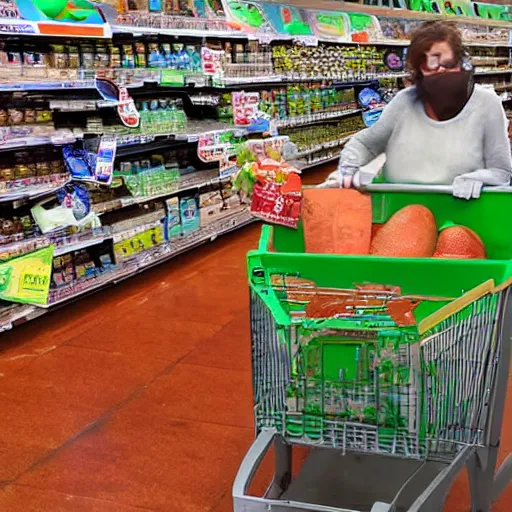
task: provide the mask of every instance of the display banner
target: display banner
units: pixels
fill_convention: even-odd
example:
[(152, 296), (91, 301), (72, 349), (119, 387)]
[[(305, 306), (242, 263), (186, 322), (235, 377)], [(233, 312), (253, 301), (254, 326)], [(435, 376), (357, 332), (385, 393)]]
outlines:
[(41, 305), (47, 305), (52, 269), (54, 247), (50, 246), (8, 261), (0, 264), (0, 299), (8, 301)]
[(14, 0), (8, 1), (0, 0), (0, 34), (47, 35), (51, 36), (108, 38), (112, 36), (111, 28), (97, 3), (86, 0)]

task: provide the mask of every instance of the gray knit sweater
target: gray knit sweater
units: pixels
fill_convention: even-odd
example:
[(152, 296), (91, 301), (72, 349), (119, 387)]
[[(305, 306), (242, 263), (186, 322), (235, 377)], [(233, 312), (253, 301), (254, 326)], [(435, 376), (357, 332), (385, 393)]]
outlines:
[(386, 107), (377, 123), (353, 136), (341, 153), (340, 162), (362, 167), (382, 153), (386, 153), (385, 177), (387, 182), (450, 185), (455, 177), (463, 175), (490, 185), (508, 185), (512, 174), (511, 152), (507, 129), (508, 123), (499, 97), (492, 92), (476, 87), (466, 106), (455, 118), (441, 122), (432, 120), (425, 112), (423, 103), (417, 99), (415, 87), (410, 87), (400, 92)]

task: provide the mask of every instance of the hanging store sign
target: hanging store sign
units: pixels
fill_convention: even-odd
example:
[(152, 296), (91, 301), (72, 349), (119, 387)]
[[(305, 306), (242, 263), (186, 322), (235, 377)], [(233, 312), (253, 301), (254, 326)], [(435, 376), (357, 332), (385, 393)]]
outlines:
[(238, 126), (250, 126), (258, 117), (260, 95), (259, 92), (247, 92), (241, 91), (239, 92), (233, 92), (231, 97), (233, 112), (234, 124)]
[(97, 77), (95, 80), (95, 87), (104, 100), (117, 105), (117, 111), (121, 121), (127, 128), (137, 128), (140, 123), (140, 115), (131, 96), (125, 87), (120, 87), (111, 80)]
[(16, 34), (76, 37), (110, 38), (112, 34), (111, 29), (98, 5), (88, 0), (12, 0), (8, 1), (2, 0), (0, 4), (0, 34)]
[(316, 36), (324, 41), (343, 42), (347, 42), (351, 41), (351, 37), (350, 19), (346, 13), (331, 11), (309, 11), (310, 21)]
[[(254, 34), (255, 38), (263, 40), (277, 36), (283, 36), (296, 39), (304, 38), (306, 45), (310, 36), (316, 36), (320, 41), (345, 42), (383, 42), (389, 40), (410, 40), (411, 33), (424, 21), (398, 17), (394, 18), (373, 15), (357, 12), (347, 12), (304, 9), (286, 5), (244, 0), (224, 0), (226, 17), (232, 27), (250, 34)], [(442, 3), (432, 0), (410, 0), (409, 11), (440, 13), (447, 15), (471, 18), (481, 18), (492, 21), (512, 21), (512, 6), (492, 4), (462, 0)], [(487, 26), (469, 25), (458, 23), (465, 42), (478, 42), (483, 40), (508, 43), (509, 32), (508, 28)], [(385, 6), (384, 0), (378, 6)]]

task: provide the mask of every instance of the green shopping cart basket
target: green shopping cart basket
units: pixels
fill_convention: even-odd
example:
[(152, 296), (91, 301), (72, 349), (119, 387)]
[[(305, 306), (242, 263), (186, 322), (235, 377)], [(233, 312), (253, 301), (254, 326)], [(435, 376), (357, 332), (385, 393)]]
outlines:
[[(375, 185), (371, 187), (374, 223), (382, 223), (407, 204), (421, 204), (431, 209), (439, 226), (451, 222), (469, 227), (481, 236), (488, 254), (488, 260), (413, 259), (305, 254), (302, 231), (264, 225), (258, 250), (248, 253), (248, 264), (251, 307), (254, 407), (257, 438), (244, 460), (233, 487), (234, 512), (304, 510), (331, 512), (363, 510), (380, 511), (403, 510), (440, 511), (451, 483), (465, 465), (469, 470), (473, 512), (490, 510), (491, 503), (512, 480), (512, 457), (495, 473), (508, 376), (512, 330), (512, 232), (508, 216), (512, 210), (512, 188), (485, 189), (479, 200), (466, 202), (452, 198), (450, 187)], [(351, 299), (352, 313), (331, 318), (307, 318), (307, 304), (318, 294)], [(275, 476), (264, 497), (248, 496), (247, 488), (261, 460), (272, 444), (275, 450)], [(415, 325), (400, 325), (388, 314), (391, 302), (399, 300), (416, 300)], [(293, 445), (314, 447), (297, 480), (291, 479), (291, 454)], [(336, 475), (350, 475), (350, 490), (360, 489), (352, 502), (348, 492), (338, 497), (333, 489), (345, 489), (343, 482), (333, 482), (333, 459), (344, 468)], [(372, 492), (367, 492), (367, 502), (361, 497), (371, 481)], [(329, 492), (319, 495), (328, 481)], [(352, 300), (364, 297), (363, 306)]]

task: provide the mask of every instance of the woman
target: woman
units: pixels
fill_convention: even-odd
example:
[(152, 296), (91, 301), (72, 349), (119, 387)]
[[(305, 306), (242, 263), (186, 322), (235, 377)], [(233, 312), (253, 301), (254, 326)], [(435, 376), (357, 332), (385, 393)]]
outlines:
[(398, 93), (386, 107), (380, 118), (373, 126), (354, 135), (342, 151), (338, 168), (320, 187), (357, 186), (363, 179), (358, 170), (384, 152), (386, 156), (385, 177), (386, 182), (445, 185), (453, 185), (453, 196), (467, 199), (479, 197), (483, 185), (509, 185), (512, 172), (510, 145), (507, 130), (508, 124), (500, 99), (496, 94), (474, 86), (472, 65), (463, 47), (459, 31), (452, 22), (437, 21), (424, 23), (413, 35), (407, 56), (407, 66), (414, 85)]

